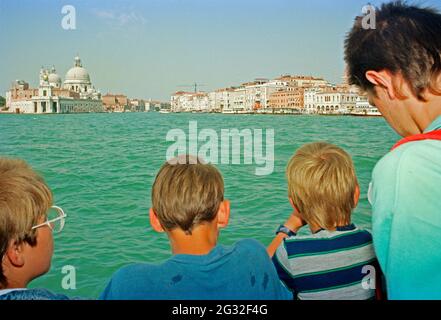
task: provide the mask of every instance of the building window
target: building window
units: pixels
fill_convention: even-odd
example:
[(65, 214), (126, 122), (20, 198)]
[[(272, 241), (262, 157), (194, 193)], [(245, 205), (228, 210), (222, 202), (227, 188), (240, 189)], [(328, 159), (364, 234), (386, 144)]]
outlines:
[(43, 96), (47, 96), (47, 91), (45, 90), (43, 90)]

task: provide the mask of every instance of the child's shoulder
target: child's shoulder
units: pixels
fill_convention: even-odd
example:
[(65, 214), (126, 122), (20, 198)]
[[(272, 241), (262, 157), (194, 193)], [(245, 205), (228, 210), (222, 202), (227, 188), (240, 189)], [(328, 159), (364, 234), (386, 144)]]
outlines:
[(133, 263), (122, 267), (115, 272), (112, 277), (112, 282), (137, 282), (141, 277), (144, 281), (149, 278), (154, 278), (155, 273), (160, 272), (161, 266), (162, 265), (158, 265), (146, 263)]
[(122, 267), (115, 272), (110, 279), (106, 287), (100, 296), (100, 299), (108, 300), (125, 298), (129, 297), (133, 297), (134, 292), (144, 292), (144, 288), (155, 285), (161, 273), (161, 271), (157, 265), (142, 263), (135, 264), (130, 264)]
[(235, 243), (234, 247), (239, 251), (245, 253), (250, 254), (259, 255), (263, 253), (266, 255), (266, 249), (262, 243), (254, 239), (244, 239)]

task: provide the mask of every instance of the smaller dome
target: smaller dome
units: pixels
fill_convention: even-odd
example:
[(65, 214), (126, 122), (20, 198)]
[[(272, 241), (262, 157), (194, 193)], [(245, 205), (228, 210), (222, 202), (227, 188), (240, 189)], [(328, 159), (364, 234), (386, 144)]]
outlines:
[(49, 73), (48, 80), (50, 84), (61, 84), (62, 81), (60, 76), (59, 75), (55, 73), (51, 73), (50, 75)]
[(55, 66), (53, 66), (49, 74), (46, 79), (46, 81), (48, 81), (51, 86), (56, 87), (60, 87), (62, 82), (61, 78), (56, 72)]

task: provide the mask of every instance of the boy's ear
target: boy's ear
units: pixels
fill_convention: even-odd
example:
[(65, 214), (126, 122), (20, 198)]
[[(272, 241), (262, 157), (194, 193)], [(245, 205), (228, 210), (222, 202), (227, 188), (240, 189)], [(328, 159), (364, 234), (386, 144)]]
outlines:
[(358, 184), (357, 184), (355, 189), (354, 196), (354, 208), (357, 207), (359, 201), (360, 195), (360, 188)]
[(19, 242), (15, 240), (11, 240), (9, 244), (5, 255), (9, 261), (12, 266), (19, 268), (23, 266), (25, 262), (24, 254), (24, 247), (25, 243), (23, 242), (19, 243)]
[(291, 197), (289, 197), (289, 200), (291, 205), (294, 209), (297, 214), (301, 213), (300, 212), (297, 207), (294, 203)]
[(220, 204), (217, 216), (218, 226), (220, 228), (224, 228), (228, 225), (229, 221), (230, 213), (230, 201), (226, 200), (225, 200)]
[(375, 89), (378, 93), (378, 87), (386, 90), (388, 95), (391, 100), (393, 100), (397, 98), (397, 94), (396, 94), (394, 85), (393, 84), (393, 80), (391, 74), (386, 70), (376, 71), (371, 70), (367, 71), (365, 75), (366, 79), (370, 82), (376, 87)]
[(152, 227), (156, 232), (161, 233), (165, 232), (165, 231), (160, 222), (156, 214), (153, 209), (151, 207), (149, 211), (150, 223)]

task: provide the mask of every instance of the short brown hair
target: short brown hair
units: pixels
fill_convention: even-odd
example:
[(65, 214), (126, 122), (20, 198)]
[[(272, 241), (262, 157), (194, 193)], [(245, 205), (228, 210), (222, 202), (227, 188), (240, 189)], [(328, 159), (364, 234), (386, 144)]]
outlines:
[(224, 183), (221, 173), (212, 165), (203, 163), (201, 159), (186, 155), (186, 162), (179, 161), (169, 161), (164, 164), (157, 175), (152, 188), (152, 207), (164, 229), (169, 230), (179, 228), (190, 235), (194, 227), (206, 222), (211, 222), (216, 216), (221, 203), (224, 199)]
[[(345, 41), (345, 60), (347, 64), (350, 84), (359, 86), (362, 90), (375, 93), (374, 86), (365, 76), (366, 72), (370, 70), (379, 71), (388, 70), (395, 74), (401, 74), (410, 87), (416, 97), (421, 101), (425, 101), (424, 93), (427, 88), (433, 94), (441, 95), (441, 91), (436, 84), (437, 79), (441, 72), (441, 15), (439, 11), (433, 8), (426, 8), (409, 5), (404, 1), (393, 1), (375, 9), (376, 23), (375, 29), (363, 29), (363, 16), (356, 17), (355, 22)], [(399, 88), (395, 88), (400, 96), (404, 97)]]
[[(53, 200), (52, 193), (42, 177), (35, 172), (25, 161), (18, 159), (0, 158), (0, 258), (2, 259), (6, 251), (11, 240), (15, 240), (19, 242), (26, 242), (33, 246), (36, 245), (36, 231), (31, 228), (38, 223), (39, 219), (46, 216)], [(0, 285), (5, 286), (7, 281), (3, 273), (3, 269), (0, 263)]]
[(322, 228), (327, 229), (332, 229), (342, 224), (349, 224), (352, 211), (355, 207), (354, 196), (357, 185), (358, 185), (354, 167), (350, 156), (342, 149), (334, 145), (323, 142), (319, 142), (305, 145), (298, 149), (289, 162), (287, 169), (288, 190), (289, 196), (293, 201), (300, 213), (303, 219), (308, 223), (313, 223)]

